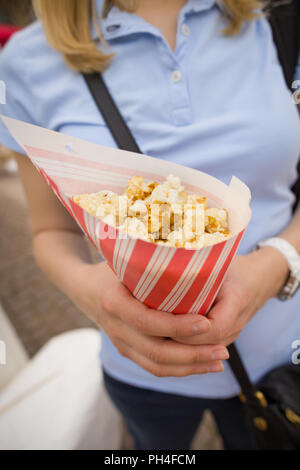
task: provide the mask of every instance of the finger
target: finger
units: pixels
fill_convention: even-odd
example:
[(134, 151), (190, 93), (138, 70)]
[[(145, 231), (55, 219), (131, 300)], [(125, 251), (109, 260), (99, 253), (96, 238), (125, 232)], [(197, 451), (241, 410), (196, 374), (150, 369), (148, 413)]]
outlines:
[[(197, 337), (188, 337), (190, 338), (183, 337), (171, 338), (175, 341), (184, 344), (194, 345), (198, 345), (202, 343), (201, 342), (202, 338), (200, 336), (200, 338), (196, 336)], [(235, 333), (227, 337), (220, 341), (220, 344), (224, 345), (226, 347), (235, 341), (238, 337), (240, 332), (235, 332)]]
[(120, 323), (117, 328), (117, 337), (152, 362), (159, 364), (171, 364), (178, 365), (197, 364), (204, 363), (216, 360), (226, 360), (229, 356), (227, 349), (222, 345), (203, 345), (199, 346), (182, 344), (169, 339), (155, 337), (145, 336), (141, 334), (127, 325)]
[(208, 373), (216, 373), (221, 372), (225, 369), (221, 361), (216, 361), (209, 363), (205, 363), (188, 365), (158, 364), (152, 361), (131, 347), (127, 344), (120, 341), (117, 346), (122, 355), (130, 359), (147, 371), (154, 375), (158, 377), (184, 377), (190, 375), (198, 375)]
[(145, 335), (162, 337), (191, 336), (198, 334), (207, 332), (210, 328), (210, 323), (208, 319), (200, 315), (187, 314), (177, 315), (167, 312), (162, 312), (149, 308), (136, 299), (127, 290), (127, 294), (121, 296), (117, 296), (113, 301), (113, 308), (120, 318), (126, 323), (128, 323)]
[[(188, 338), (189, 344), (223, 344), (224, 340), (229, 337), (234, 335), (237, 330), (237, 320), (240, 313), (240, 304), (239, 300), (235, 295), (231, 295), (230, 291), (225, 291), (219, 298), (209, 313), (208, 316), (211, 326), (210, 330), (205, 333)], [(182, 341), (185, 341), (181, 334), (178, 338)]]
[(221, 344), (222, 344), (226, 347), (227, 347), (236, 341), (239, 335), (239, 333), (237, 333), (235, 334), (230, 336), (224, 339)]

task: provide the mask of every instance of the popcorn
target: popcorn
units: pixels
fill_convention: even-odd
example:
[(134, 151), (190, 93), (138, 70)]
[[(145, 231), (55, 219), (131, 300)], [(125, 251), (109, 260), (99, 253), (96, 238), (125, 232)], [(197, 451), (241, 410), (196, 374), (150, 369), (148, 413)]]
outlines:
[(151, 182), (147, 184), (144, 182), (144, 178), (139, 176), (135, 176), (129, 180), (127, 185), (126, 196), (133, 201), (138, 200), (138, 199), (142, 200), (151, 195), (153, 191), (158, 184), (159, 183), (153, 182)]
[(129, 204), (128, 199), (126, 195), (120, 195), (122, 196), (118, 196), (118, 199), (114, 205), (114, 212), (117, 219), (117, 221), (119, 225), (123, 224), (128, 214), (128, 210)]
[(184, 247), (185, 245), (183, 230), (181, 229), (177, 230), (175, 230), (171, 232), (168, 236), (167, 240), (167, 244), (170, 246), (180, 247)]
[(219, 232), (214, 232), (216, 233), (206, 233), (201, 236), (199, 240), (202, 244), (203, 247), (209, 246), (214, 244), (222, 242), (228, 239), (229, 237), (230, 236)]
[[(151, 202), (151, 205), (147, 207), (149, 211), (148, 216), (148, 230), (155, 238), (159, 238), (159, 234), (157, 233), (159, 233), (161, 226), (161, 221), (160, 214), (161, 210), (159, 204), (152, 204)], [(158, 234), (157, 236), (153, 234)]]
[(199, 236), (204, 233), (205, 229), (205, 223), (204, 210), (202, 205), (194, 206), (190, 204), (186, 204), (184, 211), (184, 223), (183, 227), (184, 235), (185, 240), (189, 241)]
[(147, 206), (144, 202), (143, 200), (136, 200), (128, 209), (128, 216), (132, 217), (136, 217), (144, 219), (146, 222), (148, 219), (148, 210)]
[(142, 199), (144, 194), (143, 191), (143, 183), (144, 179), (141, 177), (135, 176), (129, 180), (127, 185), (126, 196), (134, 201), (137, 199)]
[(150, 197), (150, 201), (153, 203), (161, 203), (168, 202), (168, 191), (167, 187), (162, 184), (160, 185), (158, 185), (153, 191)]
[(79, 204), (82, 208), (86, 210), (95, 216), (98, 209), (102, 204), (110, 203), (111, 199), (116, 196), (113, 192), (109, 191), (101, 191), (97, 193), (85, 194), (83, 194), (79, 196), (74, 196), (73, 199), (75, 203)]
[(228, 215), (226, 210), (213, 207), (207, 207), (207, 199), (199, 194), (187, 194), (179, 178), (170, 174), (163, 183), (152, 182), (146, 183), (143, 177), (135, 176), (128, 181), (126, 192), (122, 196), (109, 191), (101, 191), (97, 193), (74, 196), (73, 200), (83, 208), (109, 225), (116, 227), (121, 231), (133, 237), (138, 238), (161, 245), (190, 249), (198, 249), (224, 241), (231, 236), (228, 227)]
[(177, 190), (181, 187), (181, 183), (179, 177), (177, 177), (173, 175), (169, 175), (167, 178), (167, 184), (169, 187)]
[(207, 198), (196, 194), (188, 194), (187, 197), (187, 202), (188, 204), (197, 205), (203, 205), (204, 208), (206, 208), (206, 204)]
[(110, 214), (113, 206), (109, 204), (101, 204), (103, 205), (99, 205), (99, 206), (96, 210), (96, 214), (95, 212), (96, 217), (100, 218), (104, 218), (105, 216)]
[(148, 231), (146, 226), (143, 222), (138, 219), (134, 217), (133, 218), (129, 217), (128, 216), (123, 224), (119, 227), (121, 231), (122, 231), (133, 237), (148, 240)]
[(184, 240), (189, 241), (196, 237), (193, 229), (194, 227), (194, 215), (193, 210), (189, 208), (190, 209), (185, 210), (184, 213), (183, 232)]
[(210, 208), (205, 209), (205, 227), (207, 232), (210, 233), (220, 232), (229, 234), (228, 233), (227, 212), (225, 209)]
[(164, 183), (157, 185), (153, 191), (150, 197), (151, 202), (156, 203), (164, 203), (162, 202), (173, 204), (177, 203), (182, 204), (187, 201), (187, 195), (184, 188), (180, 183), (180, 179), (170, 174), (167, 179)]
[(116, 218), (113, 214), (110, 214), (106, 215), (106, 216), (102, 218), (102, 221), (107, 224), (112, 226), (116, 226), (117, 225), (116, 222)]

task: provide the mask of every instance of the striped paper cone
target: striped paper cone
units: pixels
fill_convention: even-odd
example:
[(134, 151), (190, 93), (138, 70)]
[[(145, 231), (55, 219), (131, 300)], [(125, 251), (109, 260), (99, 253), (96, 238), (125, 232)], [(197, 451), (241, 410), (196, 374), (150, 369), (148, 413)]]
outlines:
[[(97, 145), (72, 137), (10, 119), (2, 117), (9, 130), (22, 147), (53, 191), (118, 277), (138, 300), (155, 309), (176, 313), (207, 314), (219, 290), (251, 217), (250, 202), (250, 192), (247, 186), (234, 176), (229, 186), (209, 175), (193, 169), (147, 156)], [(163, 181), (169, 174), (178, 175), (187, 190), (207, 197), (209, 205), (226, 208), (229, 215), (229, 229), (232, 234), (231, 238), (215, 245), (196, 250), (163, 246), (125, 235), (117, 229), (107, 225), (78, 206), (72, 199), (72, 195), (96, 192), (104, 189), (120, 193), (124, 192), (128, 178), (137, 175), (142, 176), (147, 180)]]

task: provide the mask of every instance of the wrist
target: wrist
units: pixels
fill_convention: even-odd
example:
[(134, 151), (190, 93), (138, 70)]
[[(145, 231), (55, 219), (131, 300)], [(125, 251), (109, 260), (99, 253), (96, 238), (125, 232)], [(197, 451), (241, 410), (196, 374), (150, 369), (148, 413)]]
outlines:
[(64, 290), (66, 295), (77, 305), (82, 297), (87, 291), (91, 283), (91, 279), (93, 279), (92, 271), (95, 266), (91, 263), (82, 262), (78, 262), (74, 268), (75, 269), (70, 270), (66, 277), (67, 277)]
[(103, 297), (107, 290), (107, 279), (109, 278), (107, 270), (111, 271), (104, 261), (103, 263), (91, 264), (83, 264), (79, 266), (76, 275), (73, 279), (75, 280), (69, 292), (69, 296), (73, 303), (93, 322), (98, 326), (102, 326), (102, 317), (104, 309), (103, 306)]
[(262, 280), (266, 285), (269, 298), (276, 297), (286, 282), (289, 275), (289, 268), (287, 260), (281, 252), (275, 248), (271, 246), (265, 246), (260, 248), (254, 252), (260, 257), (262, 261), (261, 265), (262, 273)]

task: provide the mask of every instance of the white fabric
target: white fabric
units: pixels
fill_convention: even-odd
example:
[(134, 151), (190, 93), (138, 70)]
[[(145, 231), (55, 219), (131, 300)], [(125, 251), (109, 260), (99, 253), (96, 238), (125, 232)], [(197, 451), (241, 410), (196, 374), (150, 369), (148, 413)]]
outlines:
[(0, 397), (0, 449), (36, 450), (77, 449), (119, 449), (121, 442), (121, 418), (111, 403), (104, 390), (98, 352), (100, 348), (99, 333), (92, 329), (84, 329), (64, 334), (53, 339), (48, 343), (5, 390)]
[(28, 356), (13, 327), (0, 304), (0, 392), (9, 383), (26, 364), (28, 361)]

